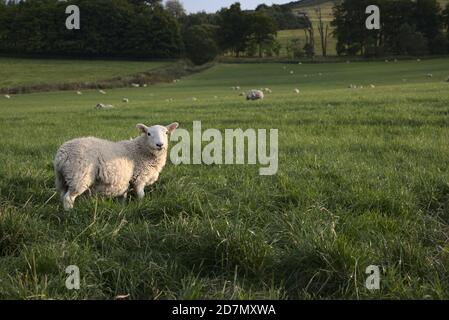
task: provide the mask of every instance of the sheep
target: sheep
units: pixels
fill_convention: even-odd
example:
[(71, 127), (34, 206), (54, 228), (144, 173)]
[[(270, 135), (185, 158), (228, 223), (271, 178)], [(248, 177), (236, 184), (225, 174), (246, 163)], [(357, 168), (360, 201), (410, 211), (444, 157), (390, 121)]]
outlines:
[(192, 101), (196, 101), (199, 100), (195, 97), (192, 97), (191, 99)]
[(430, 73), (425, 76), (428, 78), (432, 78), (433, 76), (434, 75)]
[(168, 142), (168, 135), (174, 132), (179, 127), (178, 123), (173, 123), (168, 126), (155, 126), (149, 127), (143, 124), (138, 124), (137, 128), (142, 134), (135, 139), (114, 142), (93, 137), (79, 138), (66, 142), (58, 149), (54, 161), (55, 183), (65, 210), (68, 211), (73, 209), (76, 198), (87, 191), (113, 197), (120, 197), (125, 200), (129, 191), (134, 190), (139, 200), (145, 197), (144, 188), (155, 183), (166, 163)]
[(99, 103), (100, 104), (97, 104), (95, 108), (98, 110), (101, 110), (112, 109), (115, 107), (112, 105), (107, 105)]
[(132, 83), (131, 86), (135, 88), (139, 88), (140, 86), (140, 85), (136, 83)]
[(147, 84), (143, 84), (144, 89), (145, 88), (149, 86)]
[(259, 90), (257, 90), (253, 89), (248, 92), (246, 96), (246, 100), (257, 100), (261, 99), (262, 100), (264, 99), (264, 95), (263, 91)]
[(101, 94), (106, 95), (106, 92), (103, 90), (99, 90), (100, 95)]
[(129, 99), (127, 98), (123, 98), (122, 101), (124, 103), (129, 103)]
[(297, 95), (298, 94), (300, 93), (300, 90), (297, 88), (295, 88), (294, 91)]
[(370, 85), (371, 88), (375, 88), (375, 85), (373, 84)]
[(82, 95), (82, 92), (81, 91), (77, 91), (76, 94), (78, 95)]
[(11, 96), (7, 94), (3, 96), (7, 99), (10, 99), (11, 97)]
[(271, 94), (272, 92), (273, 91), (269, 88), (264, 88), (262, 91), (265, 93)]
[(292, 71), (291, 69), (290, 74), (293, 75), (294, 73), (293, 69)]

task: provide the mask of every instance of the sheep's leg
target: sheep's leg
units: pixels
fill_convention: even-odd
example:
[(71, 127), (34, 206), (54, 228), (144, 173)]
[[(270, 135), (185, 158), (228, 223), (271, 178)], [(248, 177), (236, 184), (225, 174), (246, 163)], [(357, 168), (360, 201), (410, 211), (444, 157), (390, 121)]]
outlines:
[(122, 203), (126, 203), (127, 197), (128, 197), (128, 193), (126, 191), (124, 194), (119, 197), (119, 201)]
[(135, 188), (136, 193), (139, 200), (144, 198), (145, 196), (144, 187), (145, 189), (145, 184), (139, 184), (141, 185), (137, 185)]

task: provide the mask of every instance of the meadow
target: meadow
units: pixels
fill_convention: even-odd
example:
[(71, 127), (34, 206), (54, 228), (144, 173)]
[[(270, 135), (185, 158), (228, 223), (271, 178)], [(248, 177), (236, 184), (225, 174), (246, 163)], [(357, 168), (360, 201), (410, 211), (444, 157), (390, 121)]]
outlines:
[(65, 83), (90, 82), (109, 79), (114, 77), (131, 75), (136, 73), (150, 70), (165, 66), (170, 62), (125, 61), (103, 60), (74, 60), (68, 59), (64, 60), (44, 59), (25, 59), (0, 57), (0, 88), (7, 87), (44, 84)]
[[(0, 101), (0, 299), (113, 299), (121, 294), (134, 299), (449, 299), (449, 89), (449, 59), (416, 61), (322, 64), (221, 64), (172, 84), (109, 90), (104, 96), (92, 89), (79, 96), (69, 91), (18, 95)], [(273, 176), (258, 176), (258, 165), (167, 165), (158, 182), (148, 190), (145, 200), (126, 202), (98, 197), (80, 198), (72, 212), (64, 212), (55, 192), (52, 161), (59, 144), (74, 137), (93, 136), (115, 140), (137, 136), (136, 123), (168, 124), (175, 121), (190, 132), (193, 121), (202, 121), (203, 128), (279, 129), (279, 172)], [(274, 91), (262, 101), (248, 102), (232, 88), (239, 85), (243, 90), (268, 86)], [(366, 267), (377, 264), (381, 271), (380, 290), (370, 291), (365, 288)], [(68, 265), (78, 265), (81, 273), (81, 289), (70, 291), (65, 286)], [(99, 111), (93, 108), (100, 102), (114, 105), (116, 109)], [(129, 98), (129, 104), (121, 103), (123, 97)], [(349, 84), (357, 85), (359, 89), (348, 89)]]

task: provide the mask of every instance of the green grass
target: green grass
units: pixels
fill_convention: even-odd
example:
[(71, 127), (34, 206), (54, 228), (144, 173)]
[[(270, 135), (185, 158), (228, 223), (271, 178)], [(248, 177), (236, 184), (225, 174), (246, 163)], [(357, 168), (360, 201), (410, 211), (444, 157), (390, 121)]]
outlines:
[[(447, 83), (449, 60), (440, 59), (419, 62), (288, 65), (273, 64), (259, 65), (220, 65), (175, 84), (165, 84), (147, 88), (110, 90), (106, 96), (88, 90), (81, 96), (68, 92), (21, 95), (0, 101), (0, 298), (39, 299), (111, 299), (120, 294), (130, 294), (132, 299), (213, 298), (233, 299), (258, 298), (290, 299), (345, 298), (354, 299), (449, 298), (449, 184), (449, 92)], [(178, 122), (190, 131), (194, 120), (201, 120), (204, 128), (279, 128), (279, 173), (273, 177), (258, 176), (258, 166), (167, 165), (156, 185), (148, 189), (146, 199), (123, 204), (114, 199), (80, 198), (73, 212), (64, 213), (54, 191), (52, 160), (59, 145), (70, 138), (92, 135), (115, 140), (136, 136), (135, 124), (142, 122), (149, 124)], [(243, 89), (270, 87), (274, 92), (263, 101), (248, 103), (229, 87), (238, 85)], [(383, 271), (380, 291), (371, 292), (365, 289), (365, 268), (370, 265), (379, 265)], [(70, 291), (65, 288), (65, 267), (75, 264), (81, 271), (81, 291)], [(115, 110), (97, 112), (92, 108), (99, 102), (115, 104)], [(363, 85), (365, 89), (347, 89), (349, 84)], [(119, 103), (124, 96), (130, 99), (129, 105)], [(293, 93), (295, 87), (302, 89), (300, 96)]]
[(84, 61), (44, 59), (39, 60), (33, 59), (4, 58), (0, 57), (0, 88), (26, 85), (49, 84), (60, 83), (91, 82), (108, 79), (118, 76), (129, 75), (139, 72), (145, 71), (164, 66), (167, 62), (114, 61), (82, 60)]

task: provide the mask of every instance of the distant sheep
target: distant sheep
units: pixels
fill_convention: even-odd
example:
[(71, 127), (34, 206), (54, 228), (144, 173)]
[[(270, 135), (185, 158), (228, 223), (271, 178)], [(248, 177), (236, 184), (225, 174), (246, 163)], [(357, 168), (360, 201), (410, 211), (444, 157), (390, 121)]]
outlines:
[(252, 90), (248, 92), (246, 96), (246, 100), (262, 100), (264, 99), (264, 95), (263, 91), (259, 90)]
[(272, 92), (273, 91), (269, 88), (264, 88), (262, 91), (265, 93), (271, 94)]
[(301, 91), (297, 88), (293, 90), (295, 91), (294, 92), (297, 94), (301, 93), (299, 92)]
[(77, 91), (76, 94), (78, 95), (82, 95), (82, 92), (81, 91)]
[(425, 76), (428, 78), (433, 78), (433, 74), (430, 73)]
[(99, 104), (96, 105), (95, 109), (99, 110), (103, 110), (112, 109), (115, 107), (112, 105), (107, 105), (99, 103)]
[(168, 142), (168, 135), (177, 129), (179, 123), (174, 123), (168, 126), (159, 126), (148, 127), (142, 124), (136, 125), (142, 134), (136, 139), (113, 142), (92, 137), (82, 138), (69, 141), (63, 144), (56, 153), (54, 164), (56, 188), (59, 192), (65, 210), (71, 210), (77, 197), (89, 190), (94, 193), (99, 193), (111, 197), (123, 197), (125, 200), (130, 189), (136, 193), (138, 198), (142, 199), (145, 195), (144, 188), (155, 183), (166, 163)]
[(140, 85), (136, 83), (132, 83), (131, 86), (135, 88), (139, 88), (140, 86)]
[(99, 90), (100, 95), (101, 94), (106, 95), (106, 92), (103, 90)]
[(129, 99), (127, 98), (123, 98), (122, 101), (124, 103), (129, 103)]
[(7, 94), (3, 96), (7, 99), (10, 99), (11, 97), (11, 96)]

